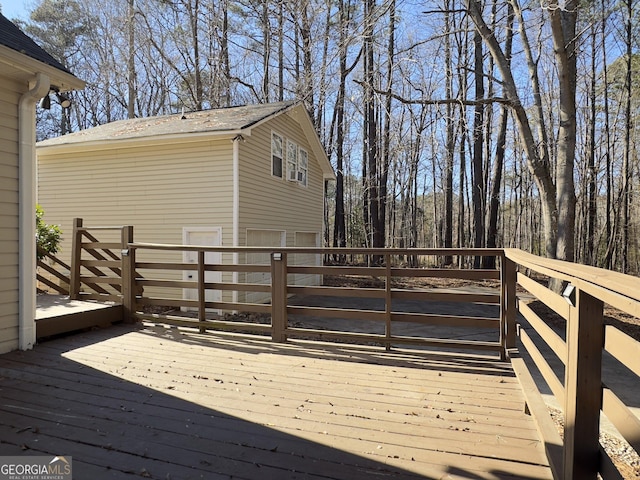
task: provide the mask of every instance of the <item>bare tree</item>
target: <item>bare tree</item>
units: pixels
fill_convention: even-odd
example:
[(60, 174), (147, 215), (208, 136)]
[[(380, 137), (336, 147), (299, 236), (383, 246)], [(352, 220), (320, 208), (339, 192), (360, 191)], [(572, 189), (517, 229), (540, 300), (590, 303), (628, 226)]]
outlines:
[[(576, 42), (575, 28), (578, 11), (577, 1), (566, 1), (562, 8), (556, 0), (550, 2), (547, 7), (550, 20), (556, 64), (558, 72), (558, 89), (560, 93), (560, 128), (557, 145), (556, 183), (552, 175), (548, 145), (543, 132), (536, 141), (533, 131), (529, 114), (519, 95), (509, 61), (493, 32), (486, 23), (479, 5), (473, 0), (465, 0), (468, 11), (494, 60), (501, 75), (505, 91), (519, 131), (522, 148), (526, 153), (528, 167), (535, 180), (541, 197), (544, 243), (547, 256), (573, 260), (574, 248), (575, 194), (573, 175), (576, 135), (575, 102), (576, 76)], [(533, 87), (538, 116), (539, 131), (544, 132), (542, 109), (537, 78), (537, 65), (528, 57), (529, 74)], [(520, 25), (521, 40), (526, 51), (530, 51), (523, 18), (517, 0), (512, 0)]]

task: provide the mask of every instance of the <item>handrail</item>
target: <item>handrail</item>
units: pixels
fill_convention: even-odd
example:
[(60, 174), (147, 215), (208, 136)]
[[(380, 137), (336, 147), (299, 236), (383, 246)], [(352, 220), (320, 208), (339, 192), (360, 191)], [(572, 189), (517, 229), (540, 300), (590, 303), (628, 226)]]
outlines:
[(612, 307), (634, 316), (638, 316), (640, 300), (640, 278), (591, 266), (577, 264), (561, 260), (544, 258), (516, 249), (504, 249), (505, 256), (525, 268), (529, 268), (539, 273), (570, 282), (577, 287), (593, 296), (598, 297)]
[[(393, 259), (410, 255), (428, 257), (461, 256), (468, 257), (477, 255), (502, 257), (502, 249), (345, 249), (351, 254), (372, 257), (379, 256), (382, 262), (373, 266), (348, 266), (300, 265), (293, 261), (298, 254), (325, 256), (338, 253), (345, 254), (343, 249), (313, 247), (258, 247), (190, 246), (132, 242), (127, 245), (129, 268), (145, 272), (145, 280), (140, 282), (143, 286), (170, 289), (191, 289), (196, 292), (195, 299), (178, 301), (168, 297), (143, 297), (125, 300), (125, 311), (131, 311), (135, 319), (151, 318), (148, 314), (141, 313), (140, 308), (146, 306), (173, 305), (197, 310), (197, 328), (204, 329), (225, 326), (229, 328), (236, 324), (219, 319), (213, 323), (207, 317), (207, 309), (234, 311), (254, 311), (263, 309), (248, 300), (248, 292), (266, 292), (265, 300), (270, 302), (272, 338), (283, 340), (294, 337), (341, 338), (378, 343), (390, 348), (394, 344), (427, 345), (501, 352), (502, 358), (507, 356), (500, 322), (500, 308), (496, 309), (495, 322), (483, 317), (455, 316), (446, 317), (415, 313), (409, 315), (394, 309), (395, 301), (441, 301), (482, 303), (499, 306), (501, 302), (500, 290), (496, 288), (494, 292), (456, 292), (424, 289), (405, 289), (394, 286), (393, 282), (402, 277), (438, 276), (435, 268), (408, 268), (396, 263)], [(447, 324), (453, 328), (488, 328), (496, 330), (495, 341), (464, 341), (442, 338), (421, 338), (399, 334), (394, 331), (399, 322), (421, 323), (438, 325)], [(364, 333), (356, 335), (345, 331), (302, 328), (288, 324), (288, 315), (307, 315), (349, 319), (354, 322), (379, 322), (382, 329), (379, 333)], [(335, 273), (375, 277), (380, 284), (365, 290), (326, 286), (298, 285), (287, 280), (289, 276), (335, 275)], [(334, 297), (358, 296), (362, 293), (367, 298), (379, 300), (378, 306), (348, 309), (305, 305), (292, 305), (288, 300), (291, 295)], [(205, 264), (204, 255), (210, 252), (225, 254), (270, 254), (270, 265), (245, 263), (239, 264)], [(149, 251), (182, 252), (196, 252), (198, 257), (196, 264), (188, 264), (176, 256), (173, 261), (137, 262), (140, 253)], [(441, 270), (449, 273), (442, 276), (472, 280), (500, 280), (500, 270), (476, 270), (456, 268)], [(233, 290), (239, 300), (228, 297), (216, 300), (207, 299), (207, 292), (216, 289), (225, 294)], [(271, 276), (266, 285), (251, 279), (254, 271)], [(180, 270), (191, 273), (181, 280), (171, 273)], [(218, 280), (205, 280), (208, 272), (221, 274)], [(244, 276), (241, 282), (233, 282), (231, 273)], [(162, 272), (170, 272), (165, 279), (157, 277)]]
[[(516, 278), (521, 291), (518, 295), (517, 308), (523, 319), (520, 323), (520, 347), (527, 352), (562, 407), (565, 418), (564, 439), (559, 449), (559, 439), (549, 427), (549, 414), (545, 404), (536, 399), (540, 394), (537, 388), (524, 389), (529, 406), (536, 405), (538, 411), (532, 411), (544, 440), (555, 478), (574, 479), (596, 479), (599, 473), (604, 480), (622, 478), (620, 473), (600, 444), (601, 413), (607, 418), (636, 452), (640, 452), (640, 420), (622, 401), (603, 377), (604, 350), (609, 352), (631, 371), (630, 375), (640, 376), (640, 343), (612, 326), (604, 324), (604, 304), (636, 317), (640, 317), (640, 279), (619, 273), (558, 260), (543, 258), (515, 249), (505, 249), (505, 261), (519, 269)], [(531, 306), (536, 300), (543, 303), (565, 321), (565, 331), (557, 332), (543, 321)], [(524, 272), (528, 270), (566, 283), (562, 297)], [(530, 366), (514, 355), (514, 368), (523, 385), (530, 384)], [(562, 363), (562, 371), (552, 367), (554, 355)], [(538, 336), (535, 341), (529, 331)]]

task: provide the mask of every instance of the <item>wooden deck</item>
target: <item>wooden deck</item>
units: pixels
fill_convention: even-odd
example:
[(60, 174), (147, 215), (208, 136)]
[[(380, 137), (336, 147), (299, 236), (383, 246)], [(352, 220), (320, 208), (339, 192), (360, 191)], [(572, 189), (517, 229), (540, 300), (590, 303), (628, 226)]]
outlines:
[(116, 322), (122, 321), (122, 306), (118, 304), (110, 304), (72, 300), (67, 296), (63, 295), (43, 294), (36, 297), (36, 335), (38, 340), (55, 335), (96, 327), (106, 327)]
[(351, 480), (379, 478), (420, 479), (547, 479), (552, 477), (532, 419), (523, 413), (523, 395), (510, 365), (483, 357), (375, 350), (361, 347), (293, 342), (283, 344), (227, 334), (202, 334), (158, 327), (122, 325), (45, 342), (29, 352), (14, 352), (0, 357), (0, 455), (27, 455), (50, 454), (73, 456), (74, 478), (235, 479), (336, 479)]

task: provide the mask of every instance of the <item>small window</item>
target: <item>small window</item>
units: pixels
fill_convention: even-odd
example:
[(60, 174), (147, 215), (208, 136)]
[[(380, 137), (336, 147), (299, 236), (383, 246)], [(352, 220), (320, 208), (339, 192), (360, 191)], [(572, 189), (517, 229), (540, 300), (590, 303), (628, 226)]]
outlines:
[(299, 151), (298, 166), (297, 181), (303, 186), (307, 187), (308, 169), (308, 152), (300, 147)]
[(282, 137), (275, 133), (272, 133), (272, 175), (276, 177), (282, 178), (283, 172), (283, 141)]
[(298, 157), (298, 147), (295, 143), (288, 140), (287, 143), (287, 180), (292, 181), (297, 181)]

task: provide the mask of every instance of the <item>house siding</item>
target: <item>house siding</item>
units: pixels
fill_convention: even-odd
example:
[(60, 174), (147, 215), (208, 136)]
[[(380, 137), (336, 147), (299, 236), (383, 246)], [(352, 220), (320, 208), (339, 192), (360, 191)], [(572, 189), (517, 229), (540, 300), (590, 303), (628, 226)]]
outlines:
[[(70, 261), (73, 217), (82, 217), (86, 226), (107, 226), (134, 225), (134, 241), (154, 243), (183, 244), (183, 227), (222, 227), (222, 245), (232, 245), (232, 204), (228, 200), (232, 194), (232, 145), (230, 138), (169, 145), (151, 145), (114, 149), (83, 151), (76, 149), (71, 153), (51, 154), (38, 149), (38, 200), (45, 212), (45, 222), (62, 225), (64, 239), (59, 257)], [(182, 262), (182, 257), (170, 252), (146, 252), (137, 257), (142, 261), (163, 261)], [(182, 280), (182, 272), (165, 272), (167, 279)], [(106, 232), (100, 232), (100, 240), (116, 241), (120, 238), (109, 239)], [(146, 291), (151, 295), (167, 293), (156, 289)], [(175, 297), (177, 292), (171, 291), (171, 297)]]
[(18, 104), (21, 93), (21, 86), (0, 75), (0, 226), (0, 294), (0, 353), (4, 353), (18, 348), (19, 300), (19, 166), (18, 144), (19, 140), (18, 127)]
[[(82, 217), (86, 226), (133, 225), (135, 240), (139, 242), (181, 244), (183, 227), (222, 227), (222, 246), (233, 246), (233, 154), (235, 133), (223, 136), (193, 137), (186, 133), (172, 143), (162, 140), (163, 145), (140, 139), (92, 147), (82, 142), (58, 146), (38, 146), (38, 177), (39, 201), (45, 212), (45, 221), (61, 225), (64, 237), (60, 258), (69, 261), (71, 257), (72, 218)], [(253, 245), (263, 232), (276, 230), (285, 232), (286, 246), (295, 246), (297, 231), (321, 236), (323, 221), (323, 174), (306, 135), (299, 122), (284, 112), (256, 125), (237, 144), (239, 156), (239, 194), (238, 246), (247, 246), (247, 231), (255, 232)], [(308, 186), (271, 176), (271, 132), (276, 132), (308, 151)], [(160, 251), (152, 253), (138, 250), (138, 260), (146, 262), (163, 261), (183, 262), (175, 254)], [(182, 271), (163, 272), (168, 280), (182, 280)], [(106, 232), (100, 231), (100, 239), (112, 242), (120, 239), (106, 237)], [(223, 282), (232, 281), (232, 274), (224, 273)], [(144, 292), (154, 297), (156, 289), (150, 288)], [(241, 264), (248, 260), (242, 253), (238, 258)], [(231, 300), (230, 292), (224, 292), (223, 300)], [(181, 293), (174, 289), (169, 298), (174, 298)], [(238, 278), (242, 283), (248, 277), (241, 273)], [(241, 291), (236, 298), (246, 298)]]
[[(320, 236), (322, 231), (323, 215), (323, 194), (324, 184), (322, 172), (307, 140), (299, 124), (285, 113), (252, 130), (252, 134), (240, 147), (240, 215), (239, 230), (240, 244), (244, 245), (246, 241), (246, 233), (248, 229), (269, 229), (278, 228), (286, 231), (286, 246), (295, 246), (295, 231), (317, 232)], [(271, 175), (271, 132), (279, 133), (285, 140), (289, 138), (309, 153), (308, 186), (304, 187), (297, 182), (288, 181)], [(283, 163), (284, 176), (286, 176), (286, 159)]]

